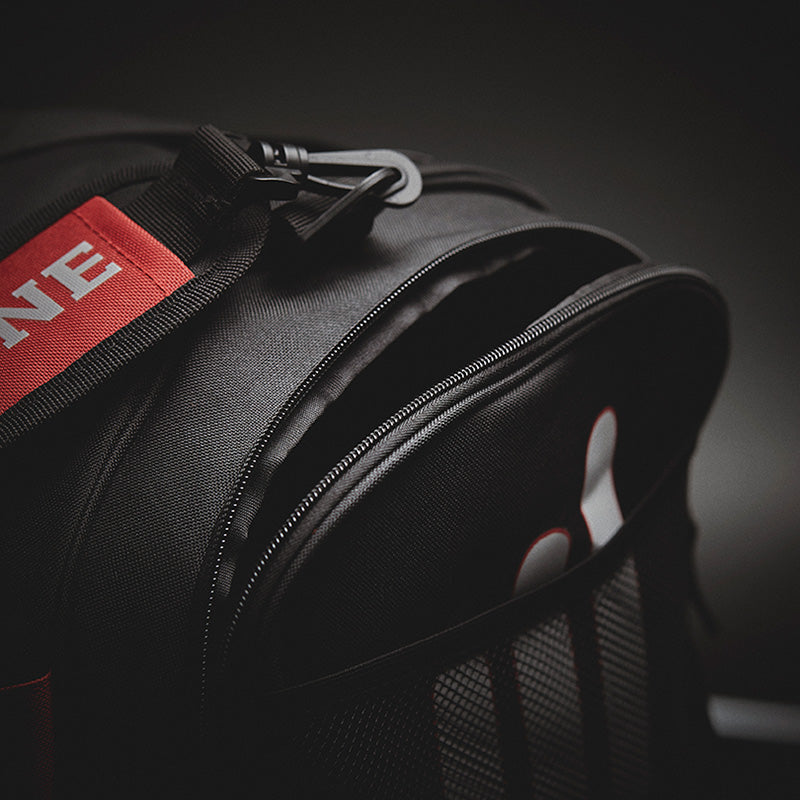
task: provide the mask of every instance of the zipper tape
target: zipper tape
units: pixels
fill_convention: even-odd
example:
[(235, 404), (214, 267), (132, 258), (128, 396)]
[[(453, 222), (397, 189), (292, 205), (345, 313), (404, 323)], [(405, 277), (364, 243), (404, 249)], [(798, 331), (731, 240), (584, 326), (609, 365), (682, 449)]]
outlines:
[(478, 247), (499, 241), (517, 238), (522, 242), (546, 232), (573, 232), (595, 236), (606, 243), (613, 243), (628, 253), (632, 261), (641, 261), (645, 257), (640, 251), (621, 238), (595, 227), (576, 223), (543, 223), (539, 222), (489, 234), (460, 245), (430, 262), (399, 286), (358, 323), (317, 365), (273, 418), (245, 461), (233, 492), (221, 518), (214, 560), (211, 569), (200, 644), (200, 671), (199, 676), (201, 708), (204, 715), (209, 678), (210, 654), (213, 639), (212, 632), (219, 599), (226, 591), (220, 585), (223, 575), (229, 580), (229, 569), (222, 567), (233, 559), (227, 553), (229, 539), (234, 536), (233, 528), (239, 506), (258, 463), (276, 432), (332, 365), (366, 332), (388, 307), (397, 302), (430, 273), (444, 266), (450, 261)]
[(226, 633), (222, 659), (223, 670), (228, 656), (231, 642), (248, 598), (275, 551), (324, 492), (360, 458), (388, 433), (434, 399), (521, 350), (555, 329), (563, 326), (596, 306), (646, 285), (675, 278), (691, 278), (706, 285), (710, 285), (702, 273), (682, 267), (646, 267), (602, 289), (596, 289), (547, 315), (505, 344), (480, 358), (427, 391), (386, 420), (331, 469), (297, 507), (263, 553), (237, 601)]

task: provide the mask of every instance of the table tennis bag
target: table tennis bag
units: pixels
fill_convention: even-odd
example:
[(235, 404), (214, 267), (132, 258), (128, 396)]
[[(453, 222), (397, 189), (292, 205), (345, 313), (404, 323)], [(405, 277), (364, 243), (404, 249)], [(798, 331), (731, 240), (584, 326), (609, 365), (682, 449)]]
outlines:
[(683, 266), (656, 264), (617, 235), (557, 216), (526, 185), (490, 171), (390, 150), (342, 150), (224, 132), (214, 127), (141, 126), (92, 120), (90, 125), (8, 125), (0, 165), (4, 197), (0, 246), (0, 487), (0, 721), (4, 783), (20, 797), (345, 797), (350, 798), (685, 797), (706, 789), (708, 726), (686, 623), (694, 532), (687, 504), (687, 467), (725, 366), (727, 335), (725, 304), (704, 274)]

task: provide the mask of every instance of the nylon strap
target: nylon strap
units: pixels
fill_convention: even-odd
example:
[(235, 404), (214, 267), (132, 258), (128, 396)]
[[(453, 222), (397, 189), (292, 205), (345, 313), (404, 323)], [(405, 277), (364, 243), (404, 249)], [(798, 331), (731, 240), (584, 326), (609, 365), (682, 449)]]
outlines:
[(209, 232), (228, 211), (239, 193), (242, 179), (251, 174), (261, 172), (262, 168), (242, 149), (217, 128), (207, 125), (198, 129), (178, 156), (172, 170), (154, 183), (125, 209), (126, 215), (150, 233), (188, 264), (201, 247)]

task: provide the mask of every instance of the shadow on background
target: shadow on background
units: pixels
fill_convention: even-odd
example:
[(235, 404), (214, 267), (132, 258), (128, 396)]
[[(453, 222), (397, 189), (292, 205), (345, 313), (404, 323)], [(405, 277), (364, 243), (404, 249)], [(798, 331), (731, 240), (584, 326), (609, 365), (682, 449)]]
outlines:
[(678, 1), (655, 12), (642, 3), (595, 4), (570, 1), (548, 10), (525, 3), (368, 3), (328, 4), (245, 2), (160, 4), (145, 0), (138, 3), (24, 8), (5, 36), (2, 101), (7, 109), (48, 107), (107, 109), (213, 124), (230, 129), (364, 146), (407, 148), (503, 170), (534, 184), (563, 216), (604, 226), (636, 242), (657, 261), (690, 263), (712, 274), (731, 304), (733, 353), (727, 377), (693, 465), (692, 503), (700, 529), (699, 566), (701, 584), (722, 631), (715, 639), (702, 638), (702, 653), (714, 691), (800, 702), (797, 678), (800, 547), (796, 533), (800, 517), (798, 395), (798, 266), (797, 52), (791, 22), (763, 3), (756, 10), (730, 5), (722, 13)]

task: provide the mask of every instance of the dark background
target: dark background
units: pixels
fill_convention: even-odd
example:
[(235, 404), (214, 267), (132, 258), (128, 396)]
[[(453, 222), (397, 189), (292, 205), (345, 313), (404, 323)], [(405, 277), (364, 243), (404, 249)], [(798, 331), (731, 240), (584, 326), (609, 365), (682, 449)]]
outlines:
[(800, 649), (800, 514), (798, 402), (798, 214), (797, 25), (775, 5), (724, 5), (566, 2), (553, 7), (524, 3), (432, 2), (321, 4), (280, 2), (144, 3), (29, 4), (5, 19), (1, 103), (7, 108), (103, 109), (214, 124), (234, 130), (331, 141), (350, 146), (401, 147), (496, 168), (529, 181), (566, 217), (596, 223), (630, 238), (658, 261), (689, 263), (711, 273), (728, 299), (732, 315), (733, 354), (728, 374), (694, 463), (692, 503), (701, 531), (698, 555), (701, 586), (722, 628), (716, 639), (697, 632), (714, 691), (800, 702), (797, 666)]

